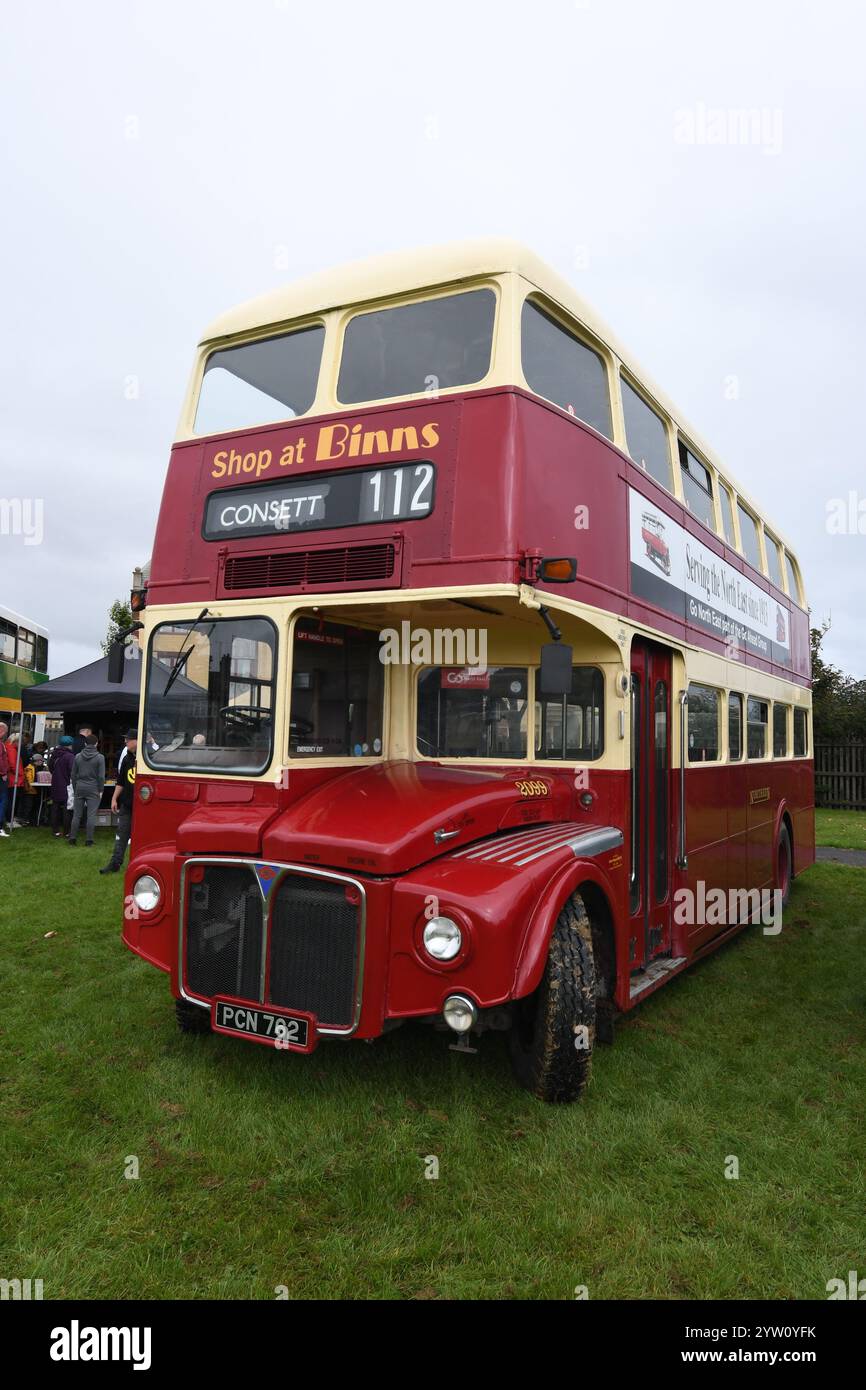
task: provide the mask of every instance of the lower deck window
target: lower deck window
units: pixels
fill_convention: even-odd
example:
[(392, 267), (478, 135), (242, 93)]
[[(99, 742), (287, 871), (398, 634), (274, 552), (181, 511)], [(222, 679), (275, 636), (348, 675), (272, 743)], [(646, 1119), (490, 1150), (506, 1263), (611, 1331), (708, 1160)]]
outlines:
[(688, 758), (690, 762), (716, 761), (719, 756), (719, 694), (717, 690), (691, 683), (688, 690)]
[(807, 755), (808, 751), (807, 712), (801, 709), (794, 709), (794, 757), (803, 757)]
[(303, 617), (295, 625), (292, 661), (289, 752), (291, 757), (361, 757), (382, 755), (384, 668), (379, 658), (380, 648), (377, 632)]
[(730, 693), (728, 699), (729, 760), (738, 762), (742, 756), (742, 723), (743, 705), (742, 696), (736, 693)]
[(491, 667), (484, 671), (473, 668), (431, 667), (420, 674), (418, 684), (417, 741), (420, 754), (431, 757), (522, 759), (527, 753), (528, 669), (520, 667)]
[(788, 707), (780, 704), (773, 704), (773, 757), (778, 758), (786, 758), (788, 753)]
[(572, 673), (572, 689), (566, 697), (546, 697), (535, 702), (535, 752), (538, 759), (557, 759), (583, 761), (593, 761), (602, 755), (604, 742), (603, 675), (597, 667), (574, 667)]
[(748, 758), (753, 759), (760, 759), (766, 757), (767, 753), (768, 713), (769, 708), (768, 702), (760, 700), (754, 697), (749, 697), (747, 708), (747, 720)]

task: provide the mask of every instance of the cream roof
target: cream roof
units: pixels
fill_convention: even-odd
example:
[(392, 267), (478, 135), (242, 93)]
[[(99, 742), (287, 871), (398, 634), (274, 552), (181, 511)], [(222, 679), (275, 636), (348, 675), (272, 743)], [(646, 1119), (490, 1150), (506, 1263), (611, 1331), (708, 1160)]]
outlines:
[[(520, 242), (506, 238), (483, 238), (391, 253), (324, 270), (245, 302), (222, 314), (209, 325), (200, 341), (202, 345), (325, 312), (417, 290), (453, 284), (482, 277), (509, 273), (519, 275), (566, 311), (613, 353), (639, 385), (668, 415), (681, 432), (736, 490), (740, 497), (762, 520), (767, 514), (738, 483), (730, 471), (597, 314), (562, 277)], [(771, 521), (765, 522), (774, 536), (787, 546), (786, 538)]]

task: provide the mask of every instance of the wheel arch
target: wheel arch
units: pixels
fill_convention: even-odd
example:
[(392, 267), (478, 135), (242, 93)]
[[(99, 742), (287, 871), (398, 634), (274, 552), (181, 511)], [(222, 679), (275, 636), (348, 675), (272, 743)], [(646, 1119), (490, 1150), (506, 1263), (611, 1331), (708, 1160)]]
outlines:
[(590, 860), (583, 860), (562, 870), (550, 880), (529, 921), (518, 953), (512, 997), (520, 998), (532, 993), (538, 987), (543, 974), (551, 937), (558, 918), (566, 902), (576, 892), (581, 893), (590, 921), (593, 943), (593, 952), (602, 963), (606, 995), (612, 999), (616, 981), (616, 948), (614, 898), (610, 882), (597, 864)]

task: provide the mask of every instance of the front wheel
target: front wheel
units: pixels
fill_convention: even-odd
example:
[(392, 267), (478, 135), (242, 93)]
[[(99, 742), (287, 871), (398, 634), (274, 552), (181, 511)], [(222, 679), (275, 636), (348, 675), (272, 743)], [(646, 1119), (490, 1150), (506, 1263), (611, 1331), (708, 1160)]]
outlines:
[(575, 893), (563, 907), (552, 935), (544, 975), (538, 988), (530, 997), (516, 1002), (509, 1038), (512, 1063), (518, 1081), (545, 1102), (558, 1103), (576, 1101), (589, 1083), (596, 1028), (596, 986), (590, 921), (581, 896)]

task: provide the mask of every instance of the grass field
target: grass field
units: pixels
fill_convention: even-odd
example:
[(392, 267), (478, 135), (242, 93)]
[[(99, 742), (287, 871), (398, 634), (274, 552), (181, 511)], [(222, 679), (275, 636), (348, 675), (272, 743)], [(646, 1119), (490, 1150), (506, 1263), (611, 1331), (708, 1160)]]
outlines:
[[(755, 928), (661, 991), (619, 1028), (615, 1047), (598, 1049), (592, 1087), (581, 1105), (548, 1109), (513, 1086), (501, 1035), (484, 1036), (476, 1057), (458, 1056), (427, 1028), (403, 1029), (374, 1045), (331, 1042), (306, 1059), (216, 1037), (183, 1037), (176, 1031), (166, 979), (128, 953), (119, 941), (121, 884), (95, 873), (109, 853), (106, 832), (92, 851), (26, 830), (1, 843), (0, 947), (3, 968), (0, 1277), (43, 1278), (45, 1298), (273, 1298), (276, 1285), (310, 1298), (569, 1298), (584, 1284), (591, 1298), (826, 1298), (826, 1280), (865, 1268), (863, 1110), (866, 1089), (866, 872), (827, 863), (796, 882), (781, 935), (766, 938)], [(439, 1159), (439, 1180), (423, 1177), (428, 1154)], [(730, 1155), (739, 1160), (739, 1180), (723, 1177)], [(123, 1177), (130, 1155), (139, 1159), (139, 1179)]]
[(817, 809), (816, 814), (816, 844), (841, 848), (866, 850), (866, 812)]

